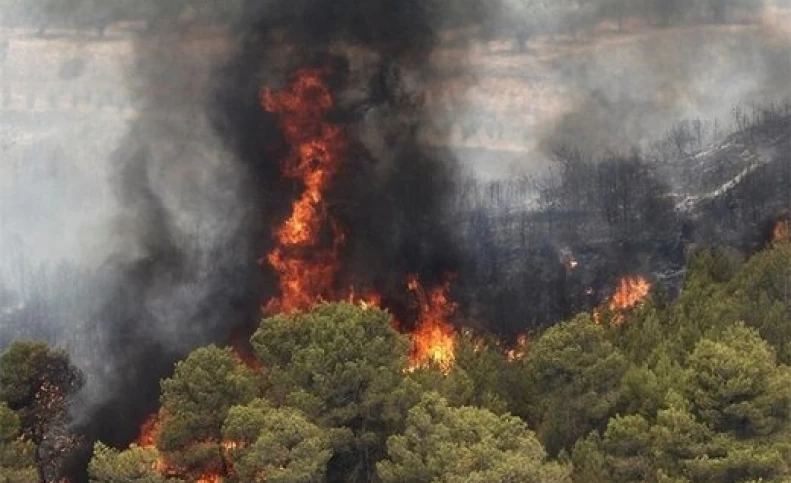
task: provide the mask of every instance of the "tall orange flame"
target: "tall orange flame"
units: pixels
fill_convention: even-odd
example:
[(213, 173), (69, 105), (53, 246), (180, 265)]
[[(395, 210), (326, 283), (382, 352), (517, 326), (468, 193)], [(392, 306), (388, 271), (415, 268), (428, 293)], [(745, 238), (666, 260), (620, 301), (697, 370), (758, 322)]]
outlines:
[(415, 329), (410, 335), (413, 345), (410, 360), (411, 369), (435, 364), (445, 373), (449, 372), (455, 362), (455, 330), (448, 320), (456, 311), (458, 305), (449, 298), (450, 281), (445, 282), (442, 286), (433, 288), (427, 292), (415, 275), (408, 278), (408, 288), (417, 298), (419, 305), (419, 317)]
[[(280, 297), (271, 300), (267, 305), (267, 312), (289, 312), (308, 309), (320, 300), (329, 298), (336, 275), (340, 267), (338, 252), (344, 241), (344, 236), (337, 225), (329, 218), (325, 204), (326, 192), (338, 170), (346, 144), (341, 128), (326, 121), (326, 115), (334, 107), (334, 98), (325, 81), (326, 70), (305, 68), (296, 72), (293, 81), (289, 86), (277, 93), (265, 88), (261, 96), (264, 110), (278, 115), (279, 123), (291, 151), (282, 164), (282, 174), (287, 178), (298, 180), (304, 185), (304, 191), (298, 200), (293, 203), (291, 216), (276, 230), (276, 246), (268, 255), (267, 260), (279, 276)], [(324, 240), (328, 235), (332, 237), (331, 241)]]

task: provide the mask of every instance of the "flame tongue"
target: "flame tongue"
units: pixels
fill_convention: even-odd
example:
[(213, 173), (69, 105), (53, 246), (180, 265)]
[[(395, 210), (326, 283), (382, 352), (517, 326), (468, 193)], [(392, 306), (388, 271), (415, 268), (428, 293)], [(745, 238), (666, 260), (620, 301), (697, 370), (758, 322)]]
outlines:
[[(652, 285), (649, 281), (642, 277), (638, 276), (627, 276), (620, 279), (615, 292), (609, 301), (608, 308), (614, 312), (620, 312), (634, 308), (642, 304), (650, 292)], [(616, 324), (620, 324), (624, 322), (624, 315), (621, 313), (615, 313), (611, 321)], [(601, 323), (601, 310), (597, 309), (593, 314), (594, 322)]]
[(644, 277), (623, 277), (619, 282), (619, 284), (610, 302), (609, 306), (611, 310), (624, 310), (632, 308), (640, 304), (648, 295), (652, 286)]
[(517, 336), (516, 345), (505, 352), (506, 359), (510, 362), (520, 361), (525, 355), (526, 353), (528, 342), (528, 336), (525, 334), (521, 334)]
[(449, 298), (450, 282), (434, 288), (426, 292), (420, 283), (417, 277), (413, 276), (408, 279), (408, 288), (418, 299), (420, 313), (416, 329), (410, 334), (413, 345), (410, 361), (411, 369), (426, 366), (432, 363), (438, 365), (443, 372), (449, 372), (453, 365), (455, 358), (455, 330), (448, 320), (454, 313), (458, 306)]
[[(326, 121), (326, 115), (334, 107), (334, 98), (324, 79), (326, 71), (319, 69), (302, 69), (297, 71), (291, 85), (276, 94), (266, 88), (262, 93), (262, 103), (265, 110), (278, 115), (280, 125), (286, 140), (292, 149), (282, 165), (282, 173), (284, 177), (300, 181), (305, 187), (299, 199), (293, 203), (291, 216), (276, 230), (276, 245), (266, 259), (278, 274), (281, 297), (270, 301), (267, 306), (267, 312), (289, 312), (308, 309), (318, 301), (329, 298), (340, 265), (338, 253), (345, 236), (328, 215), (325, 203), (325, 194), (338, 170), (346, 143), (340, 128)], [(329, 244), (321, 237), (329, 229), (333, 241)]]

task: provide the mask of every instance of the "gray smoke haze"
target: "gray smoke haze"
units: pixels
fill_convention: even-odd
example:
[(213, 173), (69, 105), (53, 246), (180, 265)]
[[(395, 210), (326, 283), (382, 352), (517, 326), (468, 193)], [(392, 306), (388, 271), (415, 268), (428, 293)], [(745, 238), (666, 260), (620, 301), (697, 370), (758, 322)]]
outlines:
[[(496, 177), (539, 173), (551, 163), (551, 152), (559, 146), (568, 145), (589, 150), (626, 152), (634, 146), (646, 150), (681, 120), (701, 119), (726, 131), (732, 123), (731, 109), (736, 105), (748, 106), (783, 100), (791, 94), (791, 71), (789, 2), (755, 1), (646, 1), (552, 2), (510, 0), (488, 28), (490, 41), (479, 43), (472, 59), (472, 76), (455, 84), (466, 84), (464, 94), (454, 95), (450, 81), (437, 90), (437, 97), (446, 100), (464, 98), (467, 110), (448, 109), (455, 121), (452, 139), (460, 154), (479, 175)], [(474, 160), (482, 158), (479, 149), (499, 150), (501, 156), (488, 156), (494, 161), (483, 167)]]
[[(251, 238), (239, 234), (249, 213), (240, 196), (244, 174), (217, 139), (207, 117), (210, 67), (216, 64), (217, 53), (199, 41), (178, 43), (166, 38), (137, 41), (126, 32), (112, 33), (102, 42), (76, 31), (54, 32), (52, 38), (40, 38), (23, 26), (3, 29), (2, 90), (3, 161), (0, 165), (0, 215), (2, 343), (20, 337), (43, 339), (66, 348), (88, 376), (77, 420), (85, 424), (105, 402), (130, 389), (130, 383), (155, 368), (168, 367), (171, 359), (215, 338), (217, 328), (228, 322), (217, 318), (237, 310), (225, 308), (239, 301), (231, 294), (248, 290), (234, 277), (248, 278), (256, 259), (243, 244)], [(119, 419), (134, 415), (126, 424), (131, 428), (142, 409), (114, 412)], [(156, 401), (156, 380), (150, 387), (140, 389), (151, 404)], [(129, 437), (123, 434), (106, 438), (111, 442)], [(136, 350), (136, 358), (125, 357)]]

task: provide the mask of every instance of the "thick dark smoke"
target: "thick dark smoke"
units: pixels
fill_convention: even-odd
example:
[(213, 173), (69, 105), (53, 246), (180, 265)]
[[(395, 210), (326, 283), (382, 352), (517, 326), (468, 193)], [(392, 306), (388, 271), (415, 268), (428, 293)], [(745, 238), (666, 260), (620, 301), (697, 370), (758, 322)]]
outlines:
[(433, 13), (424, 2), (391, 0), (363, 3), (351, 1), (331, 2), (310, 1), (283, 3), (264, 9), (242, 36), (241, 45), (219, 71), (214, 87), (213, 121), (221, 138), (247, 169), (257, 191), (257, 219), (262, 229), (258, 250), (263, 254), (270, 248), (271, 230), (285, 215), (300, 187), (280, 179), (280, 162), (288, 146), (284, 146), (273, 115), (263, 111), (257, 103), (262, 85), (277, 89), (298, 67), (330, 67), (333, 74), (331, 81), (339, 103), (329, 117), (345, 127), (352, 145), (328, 197), (330, 215), (340, 223), (347, 236), (339, 288), (353, 286), (377, 290), (393, 300), (404, 294), (406, 274), (419, 274), (429, 283), (437, 282), (446, 272), (454, 271), (458, 262), (443, 214), (456, 172), (451, 157), (428, 152), (418, 144), (417, 133), (428, 114), (423, 112), (422, 91), (430, 74), (429, 57), (437, 40)]
[(124, 210), (116, 226), (124, 247), (118, 259), (107, 263), (108, 302), (96, 320), (102, 363), (86, 393), (86, 430), (91, 437), (121, 445), (133, 439), (141, 421), (157, 407), (158, 380), (168, 374), (174, 361), (198, 345), (223, 341), (250, 330), (258, 321), (260, 303), (275, 294), (274, 275), (255, 262), (272, 247), (272, 229), (284, 218), (301, 187), (280, 177), (280, 162), (287, 149), (275, 118), (260, 107), (260, 88), (280, 89), (298, 67), (330, 67), (338, 104), (331, 118), (345, 128), (352, 145), (327, 202), (332, 216), (343, 226), (348, 238), (339, 285), (378, 289), (399, 310), (403, 305), (406, 274), (417, 273), (430, 285), (457, 268), (458, 260), (443, 213), (457, 172), (449, 155), (426, 150), (417, 143), (417, 133), (425, 117), (420, 92), (430, 71), (428, 59), (436, 39), (436, 19), (420, 0), (312, 1), (254, 2), (225, 39), (203, 42), (186, 39), (174, 32), (138, 41), (138, 62), (129, 80), (141, 112), (116, 155), (118, 195)]

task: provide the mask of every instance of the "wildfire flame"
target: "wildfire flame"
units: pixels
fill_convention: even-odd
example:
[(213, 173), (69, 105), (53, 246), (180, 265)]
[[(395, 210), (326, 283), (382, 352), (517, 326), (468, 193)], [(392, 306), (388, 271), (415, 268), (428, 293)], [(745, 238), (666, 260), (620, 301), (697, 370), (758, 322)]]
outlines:
[(148, 417), (140, 429), (140, 433), (135, 443), (141, 447), (154, 447), (160, 430), (160, 418), (158, 412)]
[(773, 243), (786, 243), (791, 241), (791, 220), (785, 219), (777, 222), (773, 230)]
[[(627, 276), (621, 278), (615, 291), (608, 304), (609, 310), (615, 312), (623, 311), (631, 309), (641, 304), (646, 299), (653, 285), (643, 277), (637, 276)], [(624, 314), (616, 313), (611, 321), (616, 324), (620, 324), (624, 322)], [(600, 323), (601, 313), (600, 309), (594, 312), (594, 319), (596, 323)]]
[[(167, 414), (163, 410), (150, 416), (141, 427), (140, 434), (135, 442), (139, 446), (145, 448), (156, 448), (157, 439), (161, 428), (162, 423)], [(185, 472), (178, 468), (169, 466), (163, 457), (159, 456), (154, 465), (154, 469), (159, 473), (166, 476), (179, 477), (185, 476)], [(218, 471), (211, 471), (200, 475), (194, 480), (198, 483), (219, 483), (223, 481), (223, 475)], [(238, 447), (236, 443), (227, 441), (223, 441), (221, 445), (226, 451), (234, 449)], [(230, 462), (226, 461), (227, 465), (232, 468)]]
[(521, 360), (525, 356), (529, 339), (526, 334), (521, 334), (517, 336), (516, 345), (505, 352), (506, 358), (509, 362), (515, 362)]
[[(279, 276), (280, 298), (272, 299), (267, 305), (267, 312), (289, 312), (308, 309), (319, 301), (330, 297), (335, 277), (340, 267), (338, 252), (344, 241), (344, 235), (335, 222), (328, 216), (325, 200), (326, 192), (338, 170), (346, 144), (341, 128), (326, 121), (326, 115), (334, 107), (334, 98), (325, 81), (327, 70), (306, 68), (297, 71), (291, 84), (276, 94), (265, 88), (261, 95), (262, 107), (268, 112), (277, 114), (280, 126), (291, 151), (283, 161), (281, 170), (284, 177), (300, 181), (305, 188), (298, 200), (293, 203), (291, 216), (275, 231), (276, 245), (266, 258)], [(329, 236), (333, 239), (329, 242), (325, 239)]]
[[(141, 425), (140, 434), (134, 443), (143, 448), (155, 448), (160, 430), (162, 421), (164, 417), (164, 412), (161, 411), (152, 415)], [(172, 472), (163, 458), (159, 456), (154, 464), (154, 469), (161, 474), (165, 475)]]
[(243, 330), (240, 329), (233, 332), (229, 341), (229, 345), (235, 358), (249, 369), (255, 372), (261, 372), (263, 368), (260, 362), (255, 355), (249, 341), (249, 335)]
[(363, 309), (367, 310), (374, 308), (378, 308), (382, 306), (382, 298), (380, 294), (371, 291), (365, 292), (359, 295), (355, 291), (354, 287), (350, 287), (347, 299), (350, 304), (356, 304)]
[(457, 305), (449, 297), (450, 281), (428, 291), (425, 290), (416, 276), (411, 276), (408, 280), (408, 288), (417, 298), (419, 305), (419, 317), (415, 329), (410, 335), (413, 345), (410, 360), (411, 369), (435, 364), (445, 373), (449, 372), (453, 365), (455, 358), (455, 330), (448, 320), (455, 312)]
[(640, 304), (648, 295), (652, 286), (645, 278), (637, 276), (628, 276), (622, 278), (619, 282), (618, 286), (610, 301), (609, 306), (611, 310), (626, 310), (634, 307)]

